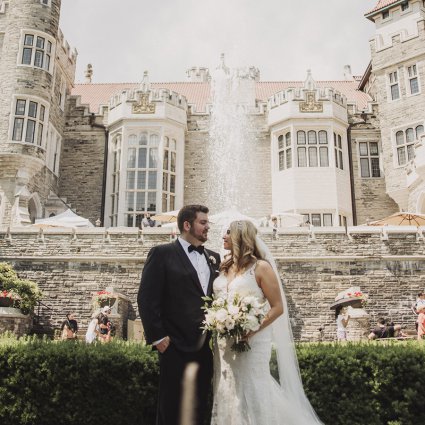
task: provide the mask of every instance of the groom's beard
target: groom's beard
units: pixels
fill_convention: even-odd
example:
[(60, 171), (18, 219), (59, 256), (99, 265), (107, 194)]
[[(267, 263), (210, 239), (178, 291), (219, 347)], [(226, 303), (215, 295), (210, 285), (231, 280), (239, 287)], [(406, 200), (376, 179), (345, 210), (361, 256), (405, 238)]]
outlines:
[(205, 243), (207, 241), (208, 237), (208, 230), (205, 230), (201, 233), (196, 233), (195, 229), (192, 226), (189, 231), (190, 235), (194, 238), (201, 242), (201, 243)]

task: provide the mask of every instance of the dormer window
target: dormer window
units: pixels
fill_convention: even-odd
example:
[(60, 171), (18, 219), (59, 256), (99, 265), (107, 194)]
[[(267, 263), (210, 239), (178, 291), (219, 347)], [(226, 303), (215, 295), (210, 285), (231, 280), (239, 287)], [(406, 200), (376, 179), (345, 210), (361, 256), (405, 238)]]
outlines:
[(401, 5), (401, 10), (404, 11), (408, 9), (409, 7), (409, 3), (407, 0), (405, 3), (404, 1)]
[(382, 14), (382, 19), (388, 19), (389, 17), (389, 11), (387, 10), (385, 11), (383, 11)]

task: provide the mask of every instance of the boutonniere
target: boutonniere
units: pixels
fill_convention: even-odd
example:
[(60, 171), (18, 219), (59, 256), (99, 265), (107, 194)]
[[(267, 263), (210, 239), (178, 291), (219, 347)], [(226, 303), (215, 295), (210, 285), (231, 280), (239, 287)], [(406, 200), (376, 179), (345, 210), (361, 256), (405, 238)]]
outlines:
[(216, 265), (217, 262), (215, 257), (211, 255), (210, 254), (209, 259), (211, 263), (211, 264)]

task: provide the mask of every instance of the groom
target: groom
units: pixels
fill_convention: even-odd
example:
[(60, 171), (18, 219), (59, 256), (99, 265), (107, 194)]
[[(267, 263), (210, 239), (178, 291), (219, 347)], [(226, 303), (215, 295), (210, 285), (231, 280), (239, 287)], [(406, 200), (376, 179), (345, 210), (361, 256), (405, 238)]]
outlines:
[(220, 258), (217, 253), (205, 250), (202, 245), (207, 239), (209, 227), (207, 207), (200, 205), (186, 205), (179, 211), (177, 222), (181, 235), (175, 242), (154, 247), (149, 253), (143, 270), (138, 297), (138, 304), (147, 343), (153, 345), (159, 353), (160, 375), (157, 420), (156, 425), (175, 425), (179, 424), (182, 392), (182, 382), (184, 371), (188, 363), (195, 362), (199, 365), (195, 394), (195, 409), (196, 425), (202, 425), (206, 413), (208, 396), (210, 390), (212, 374), (212, 356), (207, 335), (200, 329), (204, 317), (202, 296), (212, 295), (212, 283), (218, 272)]

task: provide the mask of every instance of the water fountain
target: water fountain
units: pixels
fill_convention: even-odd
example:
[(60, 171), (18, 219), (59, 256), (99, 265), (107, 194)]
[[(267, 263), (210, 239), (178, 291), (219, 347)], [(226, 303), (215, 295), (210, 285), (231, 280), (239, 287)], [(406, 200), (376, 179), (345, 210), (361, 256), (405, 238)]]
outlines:
[(264, 130), (258, 130), (258, 120), (264, 120), (264, 115), (256, 103), (255, 84), (259, 77), (259, 71), (254, 67), (229, 69), (224, 62), (224, 57), (222, 53), (220, 66), (212, 73), (212, 105), (210, 121), (210, 136), (206, 147), (208, 162), (207, 179), (208, 204), (211, 208), (212, 213), (233, 209), (249, 216), (258, 217), (264, 216), (271, 211), (270, 150), (270, 145), (265, 136)]

